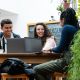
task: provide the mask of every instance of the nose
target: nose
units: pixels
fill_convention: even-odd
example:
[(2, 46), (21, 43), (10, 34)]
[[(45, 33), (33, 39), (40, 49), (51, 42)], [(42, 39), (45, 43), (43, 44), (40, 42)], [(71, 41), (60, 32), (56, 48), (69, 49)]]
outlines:
[(9, 28), (8, 27), (7, 31), (10, 32), (13, 30)]
[(40, 33), (41, 32), (44, 30), (40, 29)]

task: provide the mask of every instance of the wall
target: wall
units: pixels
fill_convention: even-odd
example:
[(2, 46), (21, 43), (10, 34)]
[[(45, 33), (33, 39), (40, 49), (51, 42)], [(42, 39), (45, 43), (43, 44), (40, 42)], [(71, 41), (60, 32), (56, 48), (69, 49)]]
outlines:
[[(9, 12), (5, 10), (0, 9), (0, 22), (1, 20), (6, 18), (7, 19), (8, 18), (12, 20), (13, 22), (13, 27), (14, 25), (13, 29), (15, 32), (15, 27), (17, 23), (17, 17), (18, 15), (14, 13)], [(1, 32), (1, 28), (0, 30)]]
[(56, 10), (57, 9), (55, 9), (59, 1), (57, 0), (53, 0), (53, 2), (50, 1), (52, 0), (0, 0), (0, 8), (4, 10), (9, 11), (9, 12), (17, 14), (16, 16), (10, 15), (12, 16), (7, 16), (7, 18), (14, 18), (13, 22), (15, 22), (14, 27), (14, 32), (16, 32), (16, 33), (21, 35), (21, 37), (23, 37), (27, 36), (27, 23), (30, 22), (34, 22), (32, 21), (36, 22), (43, 21), (47, 21), (52, 18), (49, 17), (53, 15), (55, 19), (56, 17), (58, 20), (57, 16), (58, 14)]

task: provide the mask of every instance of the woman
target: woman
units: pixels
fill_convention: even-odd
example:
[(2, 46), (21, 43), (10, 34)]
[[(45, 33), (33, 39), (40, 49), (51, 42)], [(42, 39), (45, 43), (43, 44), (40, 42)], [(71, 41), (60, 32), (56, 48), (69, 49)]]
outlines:
[(51, 51), (54, 53), (55, 51), (57, 54), (64, 53), (64, 57), (62, 58), (50, 61), (36, 66), (33, 68), (35, 72), (36, 76), (36, 80), (48, 80), (51, 78), (48, 79), (47, 76), (53, 72), (62, 71), (64, 70), (62, 69), (64, 69), (66, 65), (68, 65), (70, 61), (71, 55), (69, 51), (69, 47), (73, 38), (75, 33), (78, 31), (79, 27), (78, 25), (77, 27), (78, 21), (79, 20), (77, 20), (75, 11), (71, 8), (66, 9), (63, 13), (62, 11), (60, 18), (61, 26), (63, 27), (61, 35), (61, 38), (59, 46), (57, 46), (57, 47), (50, 50)]
[[(42, 47), (42, 51), (45, 51), (53, 48), (56, 47), (56, 43), (54, 37), (55, 36), (52, 36), (46, 25), (43, 23), (38, 23), (35, 25), (34, 32), (34, 37), (37, 38), (41, 39), (43, 48)], [(29, 80), (34, 80), (34, 79), (33, 75), (31, 78), (31, 75)], [(31, 66), (33, 67), (39, 64), (32, 64)], [(47, 53), (48, 53), (48, 52), (47, 51)]]
[(38, 23), (35, 25), (34, 34), (35, 39), (36, 38), (40, 38), (42, 42), (42, 47), (43, 45), (42, 52), (44, 50), (48, 50), (53, 48), (56, 47), (56, 43), (54, 37), (55, 36), (52, 36), (46, 25), (43, 23)]

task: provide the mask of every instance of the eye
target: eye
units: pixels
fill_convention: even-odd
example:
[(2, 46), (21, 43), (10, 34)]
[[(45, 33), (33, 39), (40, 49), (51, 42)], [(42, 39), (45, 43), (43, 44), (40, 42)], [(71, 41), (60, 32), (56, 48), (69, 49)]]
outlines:
[(38, 29), (35, 30), (40, 31), (39, 27)]
[(10, 30), (12, 27), (9, 27)]
[(5, 29), (8, 29), (8, 27), (5, 27)]
[(40, 29), (43, 30), (45, 29)]

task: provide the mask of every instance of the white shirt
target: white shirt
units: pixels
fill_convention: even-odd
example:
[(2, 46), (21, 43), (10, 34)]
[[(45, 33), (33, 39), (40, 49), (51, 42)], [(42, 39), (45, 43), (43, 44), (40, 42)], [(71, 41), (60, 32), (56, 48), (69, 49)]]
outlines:
[(47, 37), (46, 42), (42, 50), (42, 51), (47, 50), (49, 50), (56, 47), (56, 43), (54, 37), (55, 36), (52, 36), (48, 38)]
[[(7, 41), (5, 37), (3, 35), (2, 40), (4, 37), (5, 47), (5, 52), (3, 53), (7, 53)], [(13, 33), (11, 33), (11, 37), (9, 38), (14, 38)]]

